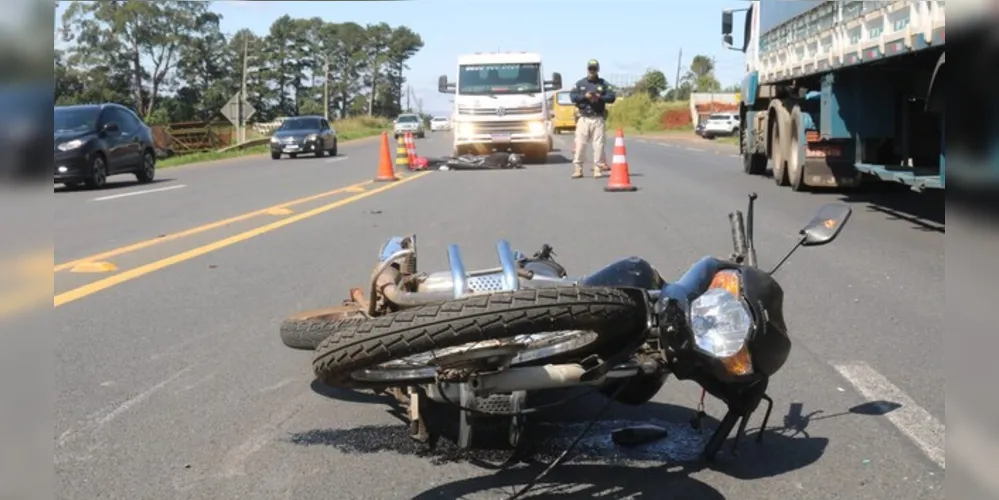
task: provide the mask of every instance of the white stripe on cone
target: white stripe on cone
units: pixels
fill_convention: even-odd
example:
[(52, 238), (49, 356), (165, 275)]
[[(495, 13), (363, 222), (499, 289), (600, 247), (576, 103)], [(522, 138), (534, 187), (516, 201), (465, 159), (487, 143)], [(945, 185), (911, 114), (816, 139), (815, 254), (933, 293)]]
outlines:
[(624, 155), (616, 154), (612, 156), (612, 163), (615, 164), (625, 164), (626, 160)]

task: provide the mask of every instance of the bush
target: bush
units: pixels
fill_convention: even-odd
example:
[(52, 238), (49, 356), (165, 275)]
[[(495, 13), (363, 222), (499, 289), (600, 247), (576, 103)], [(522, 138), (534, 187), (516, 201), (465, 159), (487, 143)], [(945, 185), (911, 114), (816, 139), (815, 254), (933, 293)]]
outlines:
[(690, 127), (691, 121), (689, 114), (689, 103), (685, 101), (675, 102), (667, 102), (654, 100), (644, 93), (637, 93), (626, 98), (622, 98), (609, 109), (608, 124), (611, 129), (623, 128), (627, 131), (642, 133)]
[(382, 131), (390, 130), (392, 126), (392, 121), (386, 118), (369, 116), (356, 116), (334, 121), (331, 124), (336, 131), (338, 136), (343, 140), (375, 135)]

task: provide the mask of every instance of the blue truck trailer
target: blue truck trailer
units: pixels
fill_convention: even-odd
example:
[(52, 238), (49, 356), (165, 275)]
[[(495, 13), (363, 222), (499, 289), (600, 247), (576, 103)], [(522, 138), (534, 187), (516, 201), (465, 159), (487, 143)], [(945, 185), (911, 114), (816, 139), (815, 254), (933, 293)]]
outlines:
[[(813, 187), (852, 187), (871, 180), (902, 183), (917, 191), (945, 189), (944, 77), (945, 73), (945, 1), (807, 1), (765, 0), (748, 2), (748, 8), (726, 9), (722, 14), (722, 34), (724, 46), (746, 53), (740, 112), (740, 146), (745, 174), (764, 175), (769, 164), (776, 184), (800, 191)], [(735, 13), (745, 13), (738, 43), (733, 28)]]

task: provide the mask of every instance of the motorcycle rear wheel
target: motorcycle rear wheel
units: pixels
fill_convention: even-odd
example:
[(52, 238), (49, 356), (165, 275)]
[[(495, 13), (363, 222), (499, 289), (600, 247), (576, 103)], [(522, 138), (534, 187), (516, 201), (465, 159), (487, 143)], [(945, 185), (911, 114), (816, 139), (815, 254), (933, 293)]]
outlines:
[(617, 289), (598, 287), (558, 286), (472, 296), (398, 312), (362, 321), (333, 333), (318, 346), (314, 354), (313, 367), (316, 377), (330, 386), (352, 388), (375, 388), (433, 382), (433, 375), (416, 377), (401, 370), (399, 376), (373, 380), (363, 374), (384, 364), (413, 356), (485, 341), (496, 341), (521, 336), (573, 330), (591, 332), (593, 340), (582, 345), (576, 345), (515, 365), (524, 366), (535, 364), (577, 361), (591, 354), (604, 352), (621, 345), (632, 335), (644, 328), (645, 318), (641, 306), (625, 293)]

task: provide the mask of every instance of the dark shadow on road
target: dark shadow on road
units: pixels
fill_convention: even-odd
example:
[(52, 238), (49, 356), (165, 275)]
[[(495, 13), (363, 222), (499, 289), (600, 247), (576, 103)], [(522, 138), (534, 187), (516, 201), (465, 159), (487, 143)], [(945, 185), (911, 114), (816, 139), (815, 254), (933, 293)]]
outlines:
[[(929, 190), (921, 193), (912, 191), (908, 186), (897, 183), (871, 181), (856, 188), (809, 188), (808, 192), (814, 196), (831, 198), (829, 200), (859, 205), (864, 211), (881, 214), (888, 220), (897, 220), (909, 224), (915, 229), (920, 231), (945, 233), (945, 198), (943, 190)], [(773, 180), (773, 172), (769, 167), (763, 177)]]
[[(170, 182), (176, 180), (172, 178), (159, 178), (155, 179), (151, 182), (143, 184), (134, 179), (130, 180), (125, 180), (129, 174), (116, 174), (116, 176), (108, 178), (104, 187), (99, 189), (90, 189), (85, 187), (82, 183), (77, 187), (69, 188), (61, 184), (54, 188), (54, 192), (66, 192), (87, 191), (95, 193), (102, 193), (102, 192), (140, 186), (153, 186), (159, 184)], [(116, 179), (117, 175), (121, 175), (121, 179)]]
[[(566, 464), (554, 469), (534, 488), (523, 498), (568, 500), (583, 499), (669, 498), (699, 500), (724, 500), (724, 496), (713, 487), (689, 476), (684, 468), (640, 467), (612, 465)], [(522, 488), (545, 468), (545, 464), (534, 464), (526, 466), (504, 469), (492, 475), (461, 480), (442, 485), (413, 496), (412, 500), (424, 500), (445, 498), (460, 499), (473, 494), (479, 499), (488, 492), (492, 498), (508, 498)]]
[[(840, 413), (822, 415), (822, 411), (805, 412), (803, 403), (792, 403), (780, 427), (777, 407), (761, 444), (755, 441), (760, 429), (749, 430), (740, 445), (737, 457), (730, 453), (733, 438), (729, 439), (714, 464), (704, 464), (698, 456), (718, 420), (708, 416), (703, 421), (704, 432), (696, 431), (690, 423), (694, 408), (651, 402), (639, 407), (612, 404), (602, 420), (580, 441), (567, 461), (555, 468), (529, 498), (622, 498), (644, 493), (650, 498), (662, 498), (664, 490), (671, 492), (670, 498), (723, 498), (716, 490), (690, 477), (692, 473), (708, 468), (738, 479), (748, 480), (781, 475), (813, 464), (823, 455), (828, 445), (828, 438), (811, 436), (807, 431), (809, 424), (817, 420), (852, 415), (883, 415), (899, 406), (888, 402), (867, 403)], [(457, 414), (452, 407), (436, 407), (423, 415), (429, 426), (440, 435), (428, 445), (410, 439), (408, 424), (367, 426), (349, 429), (315, 429), (291, 434), (286, 440), (302, 446), (331, 446), (346, 454), (391, 452), (425, 458), (438, 465), (458, 462), (476, 465), (496, 473), (442, 485), (417, 495), (414, 499), (457, 498), (474, 493), (500, 489), (496, 494), (504, 498), (538, 474), (574, 440), (606, 400), (603, 396), (582, 390), (533, 393), (528, 406), (540, 406), (569, 397), (577, 397), (564, 404), (531, 416), (519, 450), (497, 447), (462, 450), (455, 445)], [(667, 438), (632, 447), (616, 445), (609, 436), (614, 428), (646, 423), (658, 425), (667, 430)], [(322, 383), (313, 386), (317, 393), (348, 401), (394, 404), (394, 399), (322, 388)], [(759, 424), (761, 412), (753, 417), (753, 424)], [(393, 411), (404, 422), (405, 412)]]
[(945, 197), (942, 190), (935, 190), (919, 193), (911, 191), (908, 187), (889, 183), (882, 183), (878, 185), (863, 186), (855, 190), (838, 194), (841, 201), (852, 204), (863, 204), (866, 211), (882, 214), (886, 219), (902, 221), (921, 231), (945, 233)]

